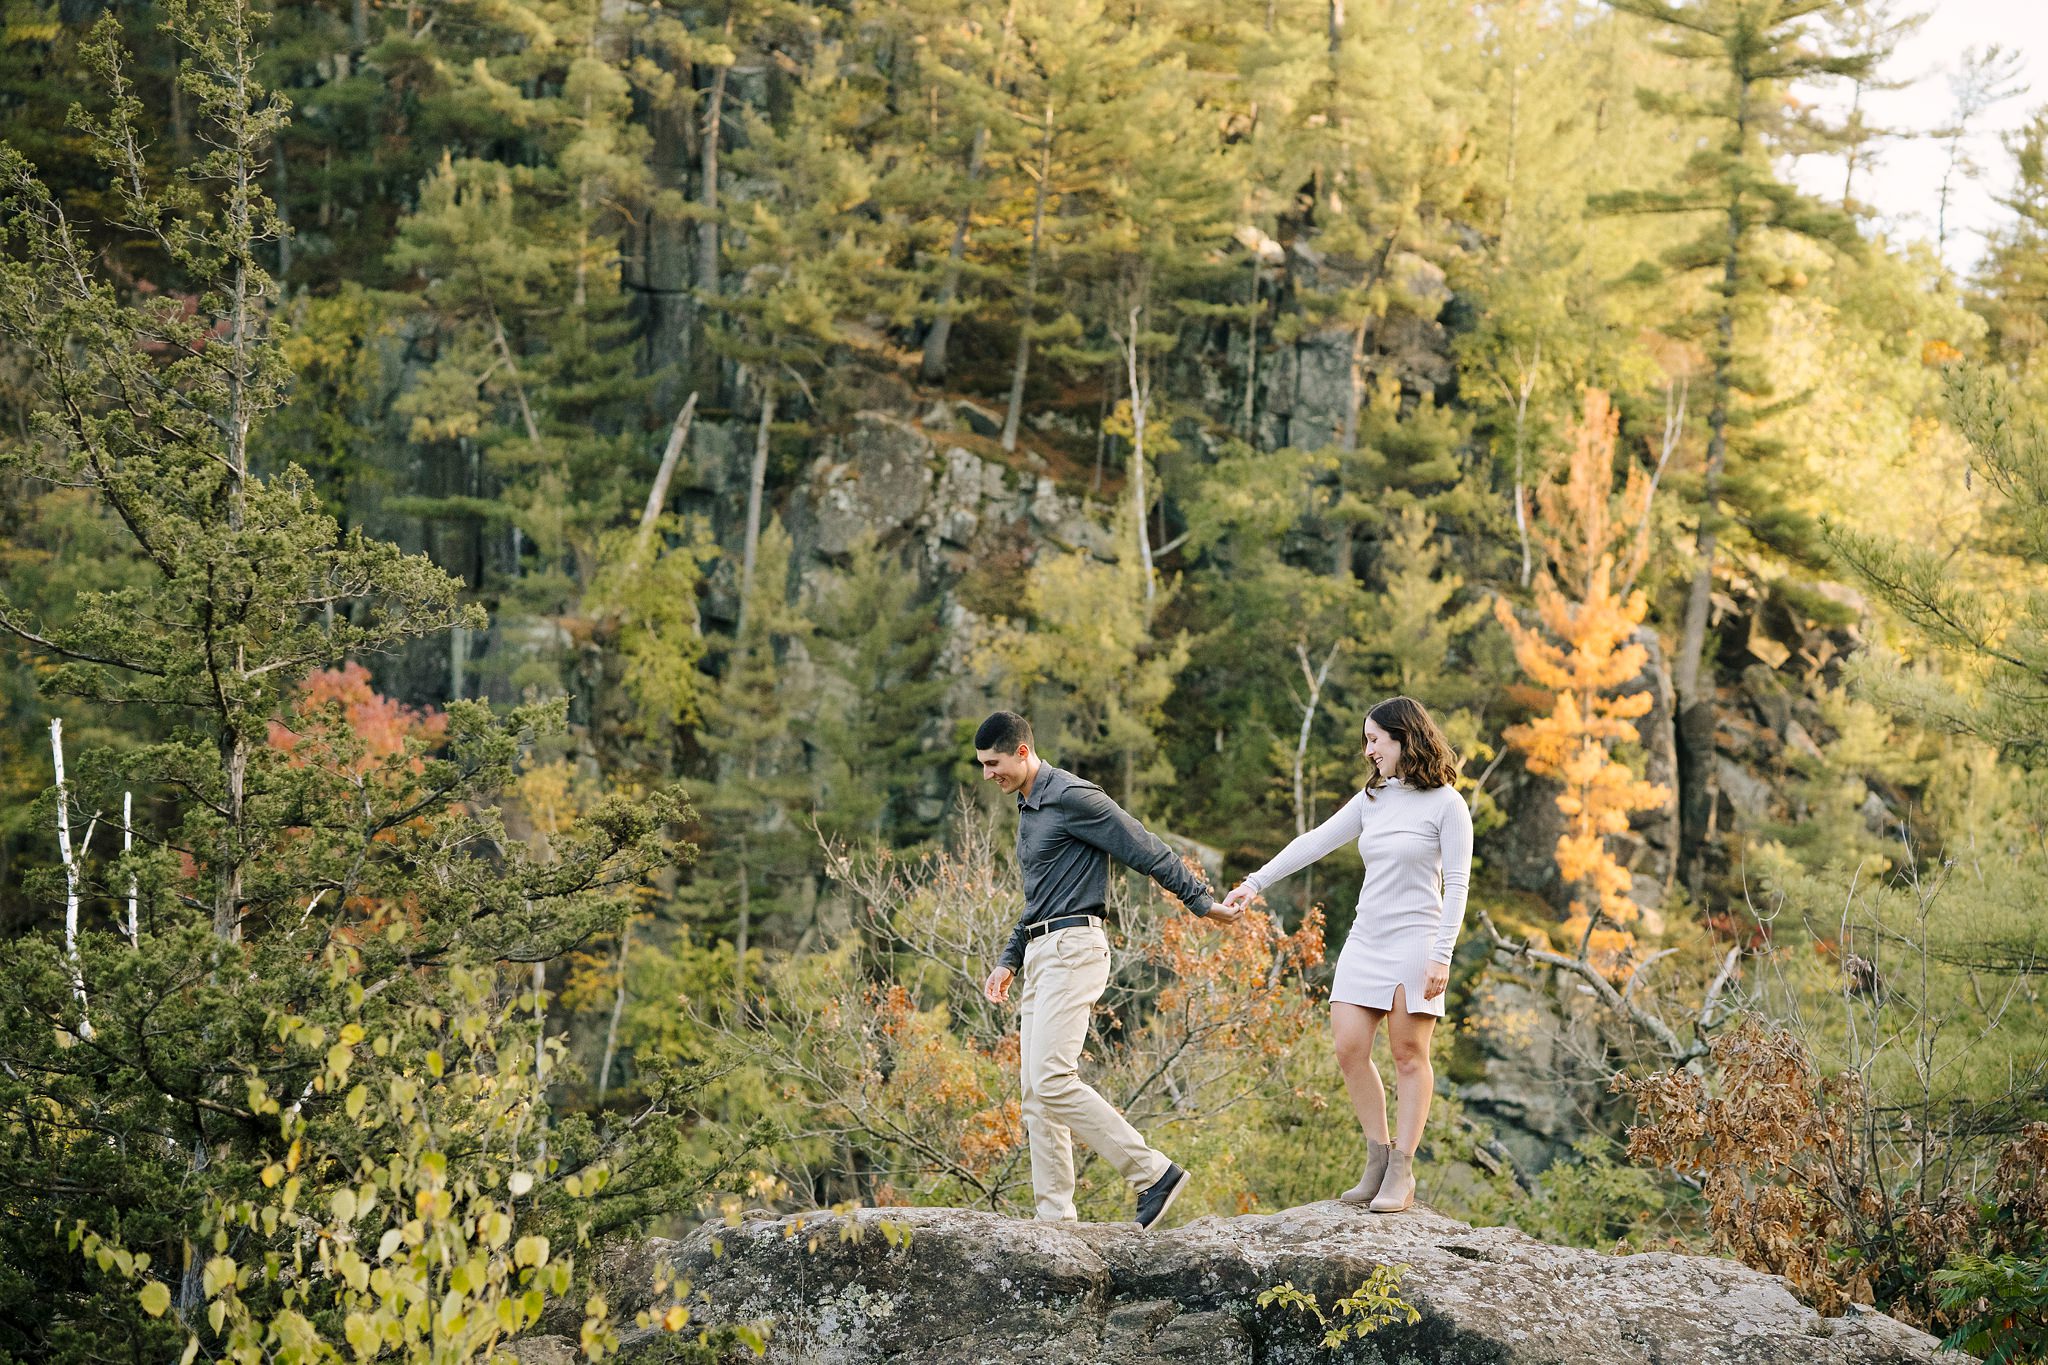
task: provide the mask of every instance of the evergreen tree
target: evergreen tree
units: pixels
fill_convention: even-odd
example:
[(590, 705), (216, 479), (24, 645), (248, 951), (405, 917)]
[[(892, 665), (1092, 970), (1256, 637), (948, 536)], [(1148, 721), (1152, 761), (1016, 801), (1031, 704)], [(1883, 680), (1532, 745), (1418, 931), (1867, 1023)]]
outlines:
[(711, 877), (698, 893), (699, 907), (734, 944), (735, 1017), (744, 1013), (751, 952), (766, 933), (786, 928), (798, 910), (816, 906), (816, 837), (808, 827), (813, 787), (805, 740), (815, 723), (815, 685), (797, 669), (811, 667), (798, 651), (811, 634), (811, 622), (788, 599), (790, 540), (776, 518), (762, 536), (758, 569), (738, 631), (730, 640), (717, 686), (704, 697), (698, 742), (715, 763), (715, 776), (698, 803), (710, 828), (701, 869)]
[(1012, 265), (1017, 232), (997, 216), (1006, 193), (1012, 197), (1028, 128), (1005, 108), (1005, 96), (1021, 60), (1017, 17), (1026, 0), (1004, 0), (962, 6), (950, 0), (936, 0), (931, 13), (918, 15), (916, 41), (932, 49), (920, 69), (939, 114), (936, 128), (905, 126), (901, 135), (923, 141), (924, 174), (905, 182), (902, 208), (921, 219), (918, 242), (933, 283), (930, 302), (920, 311), (930, 316), (920, 355), (920, 376), (930, 383), (944, 379), (951, 363), (955, 322), (974, 313)]
[[(414, 444), (456, 455), (448, 502), (412, 504), (416, 511), (474, 515), (480, 501), (499, 504), (534, 544), (542, 577), (527, 588), (541, 606), (553, 605), (590, 580), (597, 537), (644, 494), (626, 475), (646, 467), (645, 398), (651, 384), (631, 362), (632, 330), (606, 215), (631, 207), (646, 190), (639, 135), (625, 126), (631, 94), (612, 66), (593, 55), (546, 46), (504, 60), (502, 71), (480, 66), (473, 97), (510, 103), (515, 125), (530, 130), (539, 165), (447, 154), (420, 187), (418, 206), (401, 226), (391, 254), (394, 268), (421, 276), (439, 348), (436, 362), (396, 405)], [(526, 100), (512, 82), (549, 79), (560, 80), (559, 93)]]
[(1975, 306), (1990, 322), (1992, 357), (2018, 375), (2033, 376), (2042, 347), (2048, 344), (2048, 109), (2042, 109), (2006, 139), (2014, 160), (2014, 184), (2000, 201), (2012, 216), (1989, 234), (1977, 274)]
[(1848, 111), (1839, 126), (1829, 131), (1823, 146), (1843, 156), (1844, 168), (1840, 207), (1850, 213), (1868, 212), (1853, 196), (1858, 172), (1870, 173), (1875, 167), (1882, 142), (1907, 135), (1900, 130), (1873, 126), (1867, 119), (1866, 102), (1872, 93), (1888, 93), (1907, 88), (1913, 81), (1880, 75), (1879, 68), (1893, 56), (1899, 45), (1915, 35), (1931, 16), (1932, 11), (1902, 9), (1901, 0), (1852, 0), (1827, 16), (1832, 46), (1843, 51), (1873, 55), (1871, 68), (1849, 75), (1851, 95)]
[(938, 821), (919, 816), (916, 803), (931, 781), (951, 768), (950, 734), (930, 735), (930, 723), (941, 711), (949, 680), (936, 668), (945, 640), (938, 598), (923, 599), (917, 578), (869, 539), (853, 547), (845, 573), (823, 592), (812, 610), (817, 664), (832, 682), (832, 690), (822, 698), (815, 734), (827, 770), (819, 813), (822, 827), (835, 837), (866, 842), (914, 843), (935, 834)]
[(1965, 48), (1957, 68), (1949, 74), (1949, 83), (1953, 104), (1949, 122), (1933, 132), (1944, 143), (1944, 168), (1936, 199), (1936, 255), (1944, 256), (1949, 232), (1949, 210), (1954, 196), (1964, 181), (1976, 179), (1983, 171), (1970, 155), (1966, 145), (1974, 126), (1989, 110), (2025, 91), (2025, 85), (2019, 78), (2024, 60), (2021, 54), (1994, 44), (1984, 48)]
[[(1043, 554), (1030, 570), (1012, 618), (1000, 618), (977, 652), (977, 664), (1032, 722), (1042, 749), (1051, 760), (1109, 788), (1127, 804), (1142, 807), (1144, 792), (1170, 782), (1172, 771), (1159, 752), (1157, 736), (1176, 677), (1187, 662), (1191, 645), (1185, 631), (1164, 642), (1155, 638), (1151, 625), (1163, 604), (1148, 597), (1144, 571), (1133, 555), (1106, 564), (1083, 551)], [(1119, 519), (1120, 538), (1130, 536), (1128, 507)]]
[(1716, 86), (1700, 94), (1643, 92), (1645, 107), (1697, 121), (1711, 132), (1711, 139), (1689, 158), (1677, 189), (1621, 191), (1599, 201), (1607, 211), (1704, 219), (1698, 235), (1665, 253), (1661, 269), (1643, 267), (1642, 279), (1698, 274), (1706, 287), (1706, 304), (1672, 326), (1676, 334), (1699, 343), (1707, 357), (1708, 442), (1699, 487), (1695, 555), (1674, 671), (1680, 711), (1681, 839), (1690, 852), (1685, 879), (1698, 891), (1713, 796), (1715, 666), (1706, 646), (1716, 559), (1722, 539), (1735, 526), (1764, 547), (1810, 560), (1817, 551), (1805, 520), (1789, 516), (1774, 491), (1769, 462), (1778, 449), (1757, 427), (1772, 407), (1772, 383), (1756, 364), (1755, 326), (1767, 301), (1782, 292), (1803, 287), (1807, 272), (1786, 248), (1798, 240), (1851, 252), (1862, 249), (1850, 217), (1794, 190), (1778, 177), (1773, 158), (1807, 132), (1803, 111), (1782, 93), (1794, 82), (1856, 76), (1871, 70), (1873, 55), (1816, 48), (1813, 25), (1840, 10), (1846, 0), (1701, 0), (1609, 0), (1615, 8), (1653, 21), (1676, 33), (1667, 46), (1673, 54), (1699, 64)]
[(815, 387), (829, 354), (849, 341), (848, 323), (875, 311), (892, 311), (907, 321), (915, 290), (886, 274), (894, 233), (871, 214), (876, 173), (849, 136), (867, 107), (842, 70), (842, 50), (836, 43), (819, 42), (801, 71), (786, 118), (774, 122), (758, 110), (744, 115), (745, 148), (733, 156), (735, 171), (755, 180), (754, 192), (730, 205), (723, 219), (722, 291), (705, 298), (717, 319), (706, 339), (717, 353), (736, 366), (756, 405), (754, 450), (741, 535), (741, 635), (752, 607), (773, 434), (781, 405), (793, 395), (817, 407)]
[(2033, 766), (2048, 756), (2048, 707), (2042, 703), (2041, 683), (2048, 678), (2048, 595), (2037, 590), (2003, 591), (1975, 576), (2014, 567), (2048, 565), (2048, 418), (2040, 401), (1996, 374), (1955, 370), (1950, 375), (1949, 414), (1973, 447), (1972, 471), (1983, 484), (1984, 526), (1963, 561), (1939, 548), (1914, 546), (1844, 526), (1829, 526), (1829, 544), (1842, 561), (1930, 644), (1957, 665), (1951, 681), (1881, 670), (1871, 675), (1896, 702), (1938, 728), (1973, 736)]

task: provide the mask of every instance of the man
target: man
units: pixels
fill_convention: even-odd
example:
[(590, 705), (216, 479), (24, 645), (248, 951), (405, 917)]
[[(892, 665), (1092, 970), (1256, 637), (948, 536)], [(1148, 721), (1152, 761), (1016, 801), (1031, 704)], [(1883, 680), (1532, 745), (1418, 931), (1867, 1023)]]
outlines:
[(1137, 1223), (1149, 1228), (1165, 1214), (1189, 1182), (1188, 1172), (1151, 1147), (1117, 1110), (1078, 1077), (1078, 1064), (1094, 1005), (1108, 983), (1109, 947), (1104, 925), (1110, 858), (1150, 877), (1194, 913), (1228, 922), (1241, 912), (1217, 905), (1206, 882), (1095, 785), (1042, 761), (1035, 752), (1031, 727), (1022, 716), (1003, 710), (983, 721), (973, 742), (985, 778), (1016, 797), (1020, 818), (1016, 849), (1024, 886), (1025, 910), (983, 990), (989, 1001), (1002, 1003), (1020, 972), (1019, 1015), (1023, 1121), (1030, 1149), (1036, 1216), (1045, 1220), (1075, 1221), (1072, 1135), (1076, 1133), (1138, 1190)]

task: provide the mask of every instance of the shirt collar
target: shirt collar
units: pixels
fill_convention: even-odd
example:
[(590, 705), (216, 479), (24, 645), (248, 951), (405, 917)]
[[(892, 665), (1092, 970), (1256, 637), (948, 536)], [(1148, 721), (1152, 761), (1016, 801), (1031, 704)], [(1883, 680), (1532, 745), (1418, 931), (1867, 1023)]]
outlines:
[(1016, 798), (1018, 810), (1039, 809), (1049, 794), (1055, 779), (1064, 777), (1063, 772), (1041, 759), (1039, 769), (1028, 798), (1021, 790)]

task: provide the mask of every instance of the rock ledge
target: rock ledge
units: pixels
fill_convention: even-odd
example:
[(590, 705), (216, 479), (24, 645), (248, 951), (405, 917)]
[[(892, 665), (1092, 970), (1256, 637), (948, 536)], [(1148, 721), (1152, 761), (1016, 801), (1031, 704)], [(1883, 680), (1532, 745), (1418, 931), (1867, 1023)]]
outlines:
[[(709, 1225), (682, 1242), (649, 1242), (606, 1269), (611, 1302), (631, 1321), (659, 1260), (693, 1283), (700, 1322), (771, 1321), (770, 1361), (821, 1365), (895, 1361), (935, 1365), (1274, 1365), (1334, 1360), (1399, 1365), (1895, 1365), (1967, 1361), (1923, 1333), (1875, 1312), (1829, 1319), (1798, 1303), (1782, 1279), (1714, 1258), (1657, 1253), (1617, 1256), (1549, 1245), (1507, 1228), (1477, 1229), (1422, 1209), (1385, 1217), (1328, 1201), (1271, 1215), (1201, 1220), (1157, 1234), (1128, 1225), (1047, 1225), (958, 1209), (896, 1209), (747, 1218), (737, 1226)], [(1260, 1290), (1287, 1281), (1329, 1306), (1381, 1265), (1405, 1265), (1400, 1293), (1422, 1313), (1418, 1324), (1393, 1326), (1331, 1352), (1300, 1310), (1255, 1304)]]

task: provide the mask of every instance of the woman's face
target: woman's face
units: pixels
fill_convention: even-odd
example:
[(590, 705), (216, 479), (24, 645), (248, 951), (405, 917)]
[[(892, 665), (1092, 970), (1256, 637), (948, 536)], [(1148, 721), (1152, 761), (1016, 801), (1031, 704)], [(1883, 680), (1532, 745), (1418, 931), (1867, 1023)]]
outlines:
[(1402, 753), (1402, 746), (1375, 722), (1369, 719), (1363, 725), (1364, 746), (1367, 757), (1375, 766), (1381, 777), (1391, 779), (1397, 775)]

